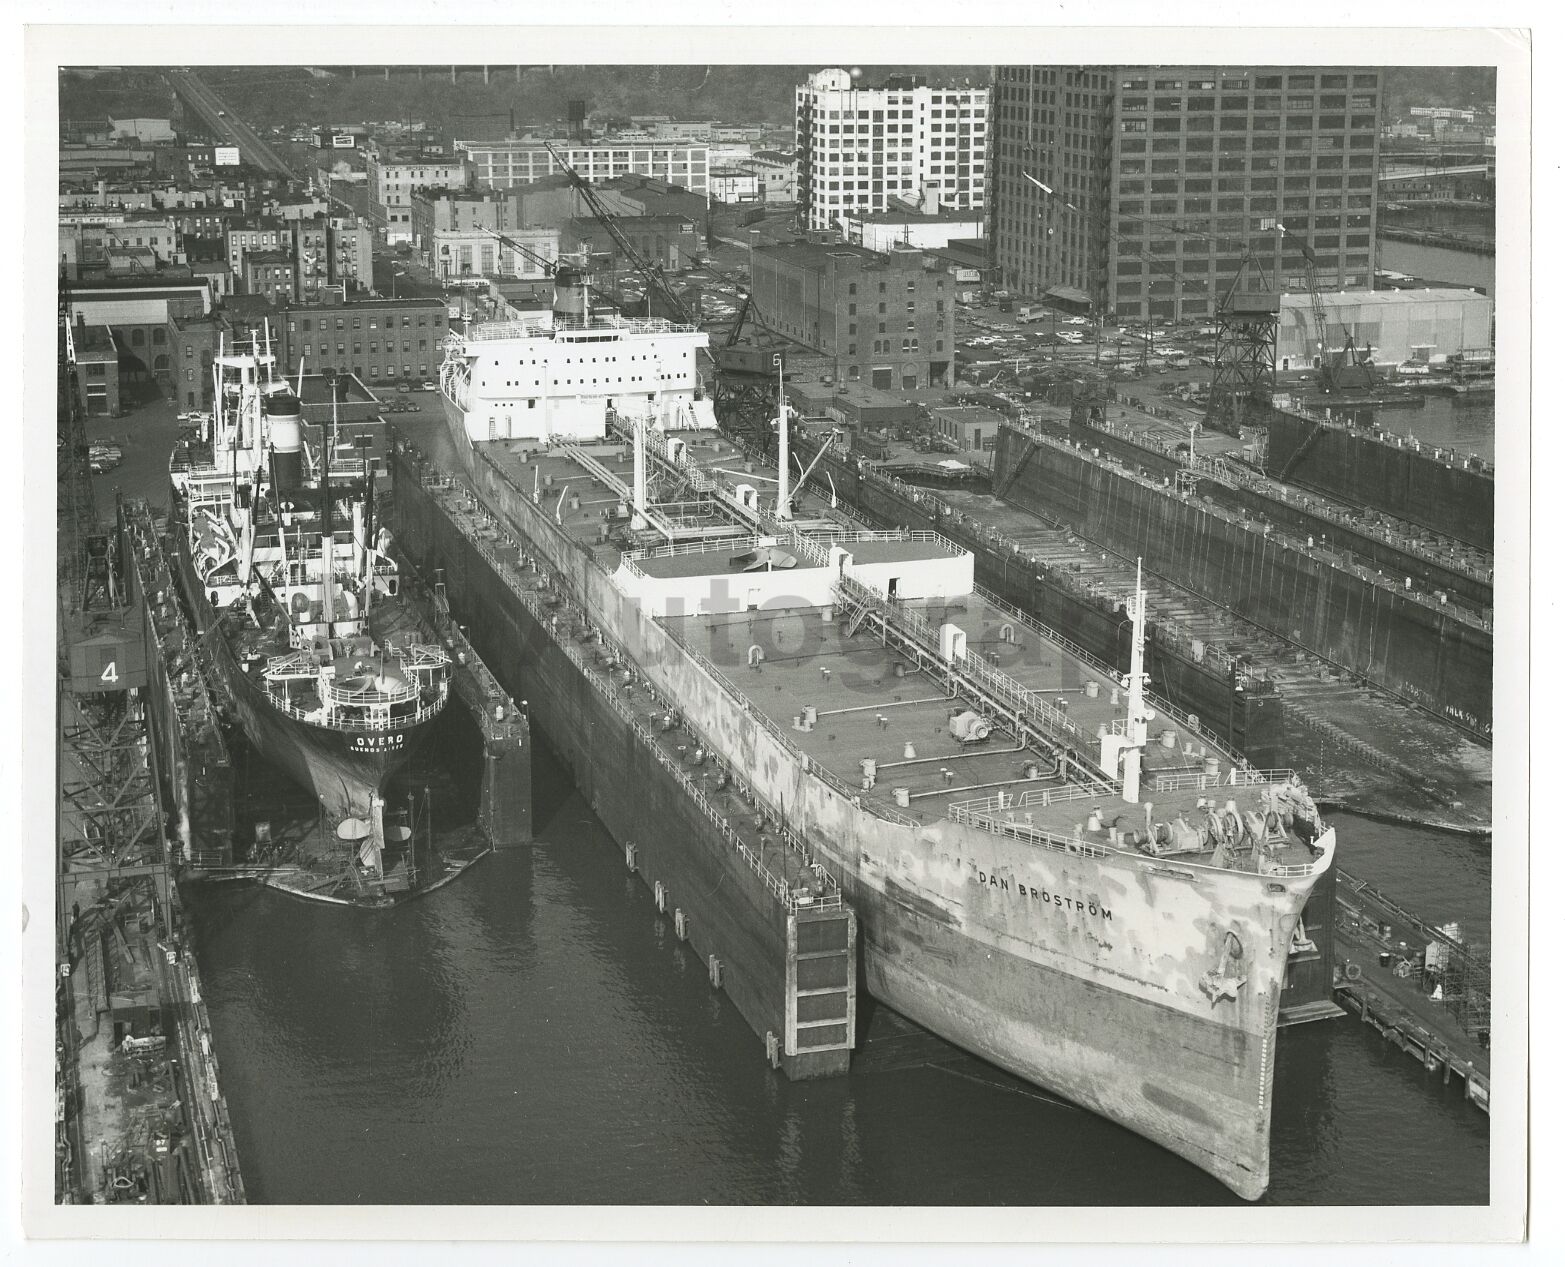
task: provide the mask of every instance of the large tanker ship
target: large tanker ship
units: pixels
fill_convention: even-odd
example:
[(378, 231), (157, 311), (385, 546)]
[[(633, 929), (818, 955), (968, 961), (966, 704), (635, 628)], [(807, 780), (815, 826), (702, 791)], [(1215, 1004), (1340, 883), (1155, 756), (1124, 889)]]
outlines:
[[(606, 651), (679, 707), (700, 744), (828, 868), (860, 919), (865, 986), (881, 1001), (959, 1046), (1160, 1143), (1253, 1200), (1267, 1188), (1277, 1006), (1290, 954), (1301, 949), (1300, 913), (1336, 842), (1293, 772), (1255, 769), (1147, 694), (1141, 655), (1145, 595), (1126, 601), (1137, 635), (1128, 674), (1080, 662), (1024, 617), (973, 586), (973, 555), (931, 532), (880, 532), (794, 504), (784, 408), (775, 476), (764, 473), (704, 422), (694, 358), (706, 336), (666, 324), (592, 316), (581, 293), (561, 296), (551, 317), (455, 337), (442, 377), (450, 433), (479, 498), (588, 619)], [(654, 367), (651, 393), (619, 391), (622, 372)], [(658, 362), (692, 369), (670, 380)]]
[(345, 456), (337, 448), (334, 423), (326, 425), (313, 446), (307, 438), (298, 392), (280, 375), (264, 337), (247, 345), (224, 347), (214, 359), (214, 412), (176, 446), (170, 465), (180, 577), (200, 630), (207, 634), (219, 680), (237, 721), (254, 747), (314, 792), (344, 840), (361, 840), (360, 859), (373, 871), (381, 865), (385, 839), (381, 810), (386, 783), (409, 759), (448, 699), (449, 662), (415, 596), (405, 590), (390, 553), (391, 532), (375, 522), (374, 474), (363, 449)]

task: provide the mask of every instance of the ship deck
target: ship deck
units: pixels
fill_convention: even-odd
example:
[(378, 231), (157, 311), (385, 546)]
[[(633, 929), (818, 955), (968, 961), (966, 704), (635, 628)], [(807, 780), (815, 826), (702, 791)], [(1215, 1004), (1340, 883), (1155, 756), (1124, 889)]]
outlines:
[[(929, 824), (945, 819), (1024, 825), (1041, 834), (1107, 843), (1106, 831), (1092, 833), (1087, 818), (1100, 809), (1104, 828), (1143, 829), (1149, 800), (1160, 823), (1183, 815), (1194, 825), (1205, 817), (1197, 801), (1236, 802), (1240, 811), (1259, 808), (1261, 794), (1278, 772), (1236, 771), (1232, 759), (1177, 719), (1161, 713), (1149, 725), (1138, 806), (1121, 801), (1118, 788), (1076, 772), (1054, 773), (1053, 758), (1035, 744), (1020, 744), (1013, 729), (960, 689), (953, 696), (943, 681), (865, 627), (852, 637), (818, 608), (665, 617), (662, 623), (725, 675), (736, 691), (818, 767), (883, 814)], [(979, 656), (1065, 712), (1089, 743), (1124, 715), (1126, 705), (1115, 681), (1082, 663), (1003, 610), (974, 595), (957, 606), (936, 602), (906, 604), (934, 624), (953, 623), (968, 632), (968, 657)], [(991, 718), (996, 728), (982, 743), (962, 744), (949, 731), (951, 714), (969, 709)], [(1312, 853), (1295, 840), (1276, 859), (1284, 865), (1308, 865)], [(874, 786), (864, 788), (864, 760), (875, 761)], [(747, 663), (751, 646), (764, 649), (760, 665)], [(1218, 757), (1218, 774), (1206, 774), (1206, 757)], [(1207, 851), (1188, 854), (1191, 862), (1210, 859)], [(907, 805), (898, 805), (896, 789), (907, 789)], [(805, 728), (805, 709), (814, 708), (814, 724)], [(1175, 786), (1160, 791), (1159, 778)], [(1015, 641), (1001, 637), (1008, 625)]]
[[(829, 778), (886, 817), (928, 824), (948, 818), (1057, 845), (1083, 840), (1107, 847), (1110, 830), (1145, 831), (1148, 801), (1159, 824), (1183, 818), (1199, 830), (1211, 806), (1261, 811), (1268, 786), (1288, 779), (1290, 772), (1256, 771), (1180, 718), (1161, 711), (1148, 725), (1139, 796), (1132, 806), (1097, 768), (1100, 730), (1122, 726), (1128, 704), (1113, 672), (1079, 659), (1017, 613), (973, 593), (953, 603), (936, 600), (898, 602), (894, 610), (929, 628), (953, 623), (966, 632), (968, 659), (992, 680), (1000, 674), (1041, 704), (1059, 722), (1075, 761), (1064, 770), (1046, 744), (1020, 742), (1014, 718), (984, 702), (969, 673), (958, 673), (956, 694), (950, 693), (934, 654), (911, 654), (869, 620), (852, 637), (820, 607), (782, 608), (664, 617), (662, 624), (726, 678), (732, 689)], [(753, 536), (769, 532), (731, 504), (722, 486), (754, 480), (764, 489), (765, 474), (725, 437), (713, 432), (682, 432), (688, 465), (705, 476), (703, 493), (675, 487), (663, 462), (648, 454), (648, 486), (665, 528), (628, 533), (623, 515), (633, 477), (632, 447), (622, 440), (544, 447), (498, 442), (477, 446), (521, 488), (537, 488), (539, 503), (609, 571), (617, 565), (627, 540), (637, 549), (672, 548), (678, 552), (639, 555), (635, 565), (651, 576), (733, 575)], [(854, 540), (857, 526), (812, 519), (794, 524), (824, 551), (836, 531), (859, 564), (912, 561), (953, 549), (944, 540)], [(961, 744), (948, 728), (951, 715), (970, 709), (991, 722), (994, 731), (982, 742)], [(1313, 855), (1305, 843), (1292, 837), (1273, 860), (1288, 867), (1307, 867)], [(1175, 853), (1192, 861), (1211, 860), (1209, 848)], [(873, 785), (865, 788), (864, 760), (876, 762)], [(754, 645), (766, 656), (758, 668), (747, 663)], [(806, 708), (816, 710), (812, 727), (802, 723)]]

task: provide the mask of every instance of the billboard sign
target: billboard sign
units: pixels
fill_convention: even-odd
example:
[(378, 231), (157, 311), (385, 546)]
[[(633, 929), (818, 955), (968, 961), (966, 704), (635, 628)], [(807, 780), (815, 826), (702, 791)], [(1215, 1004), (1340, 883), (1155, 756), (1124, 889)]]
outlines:
[(331, 144), (333, 148), (354, 148), (356, 144), (356, 138), (348, 134), (333, 134), (331, 138)]
[(240, 162), (240, 152), (238, 146), (215, 146), (213, 153), (213, 159), (214, 165), (238, 166)]

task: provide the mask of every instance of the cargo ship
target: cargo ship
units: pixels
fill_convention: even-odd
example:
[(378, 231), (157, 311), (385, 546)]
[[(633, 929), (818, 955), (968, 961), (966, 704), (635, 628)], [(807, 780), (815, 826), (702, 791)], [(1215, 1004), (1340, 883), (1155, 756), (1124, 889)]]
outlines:
[(378, 874), (388, 835), (381, 814), (387, 782), (406, 764), (448, 701), (450, 659), (435, 637), (424, 607), (398, 574), (389, 528), (376, 522), (374, 468), (364, 447), (339, 449), (334, 416), (311, 443), (297, 390), (280, 376), (265, 331), (244, 344), (222, 346), (213, 361), (214, 409), (178, 442), (170, 462), (178, 573), (196, 624), (207, 641), (218, 685), (235, 720), (255, 749), (314, 792), (341, 840), (359, 843), (359, 861)]
[[(591, 347), (612, 366), (642, 366), (633, 338), (656, 339), (667, 362), (692, 366), (705, 335), (655, 322), (633, 332), (569, 295), (526, 333), (471, 330), (454, 343), (442, 377), (451, 439), (478, 498), (536, 568), (584, 614), (601, 652), (681, 708), (680, 725), (826, 868), (860, 921), (864, 984), (875, 998), (958, 1046), (1169, 1148), (1251, 1200), (1266, 1190), (1278, 1003), (1290, 955), (1303, 948), (1302, 907), (1333, 859), (1335, 836), (1292, 771), (1256, 769), (1148, 696), (1143, 661), (1144, 593), (1126, 596), (1135, 635), (1128, 673), (1081, 663), (1023, 615), (974, 588), (973, 555), (933, 532), (879, 531), (794, 503), (786, 405), (778, 421), (778, 468), (767, 475), (702, 420), (697, 378), (657, 379), (682, 398), (619, 391), (619, 368), (590, 392)], [(540, 401), (506, 413), (494, 403), (520, 379)], [(556, 408), (569, 429), (521, 424)]]

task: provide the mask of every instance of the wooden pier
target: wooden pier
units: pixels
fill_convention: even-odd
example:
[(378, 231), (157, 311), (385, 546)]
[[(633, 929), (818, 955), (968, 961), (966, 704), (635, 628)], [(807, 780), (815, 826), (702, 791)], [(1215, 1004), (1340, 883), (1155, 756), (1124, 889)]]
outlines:
[(1463, 1079), (1468, 1100), (1488, 1112), (1490, 1090), (1489, 1025), (1489, 962), (1484, 950), (1467, 945), (1454, 925), (1434, 927), (1369, 885), (1339, 870), (1336, 896), (1338, 955), (1333, 991), (1338, 1003), (1422, 1064), (1448, 1084), (1454, 1075)]

